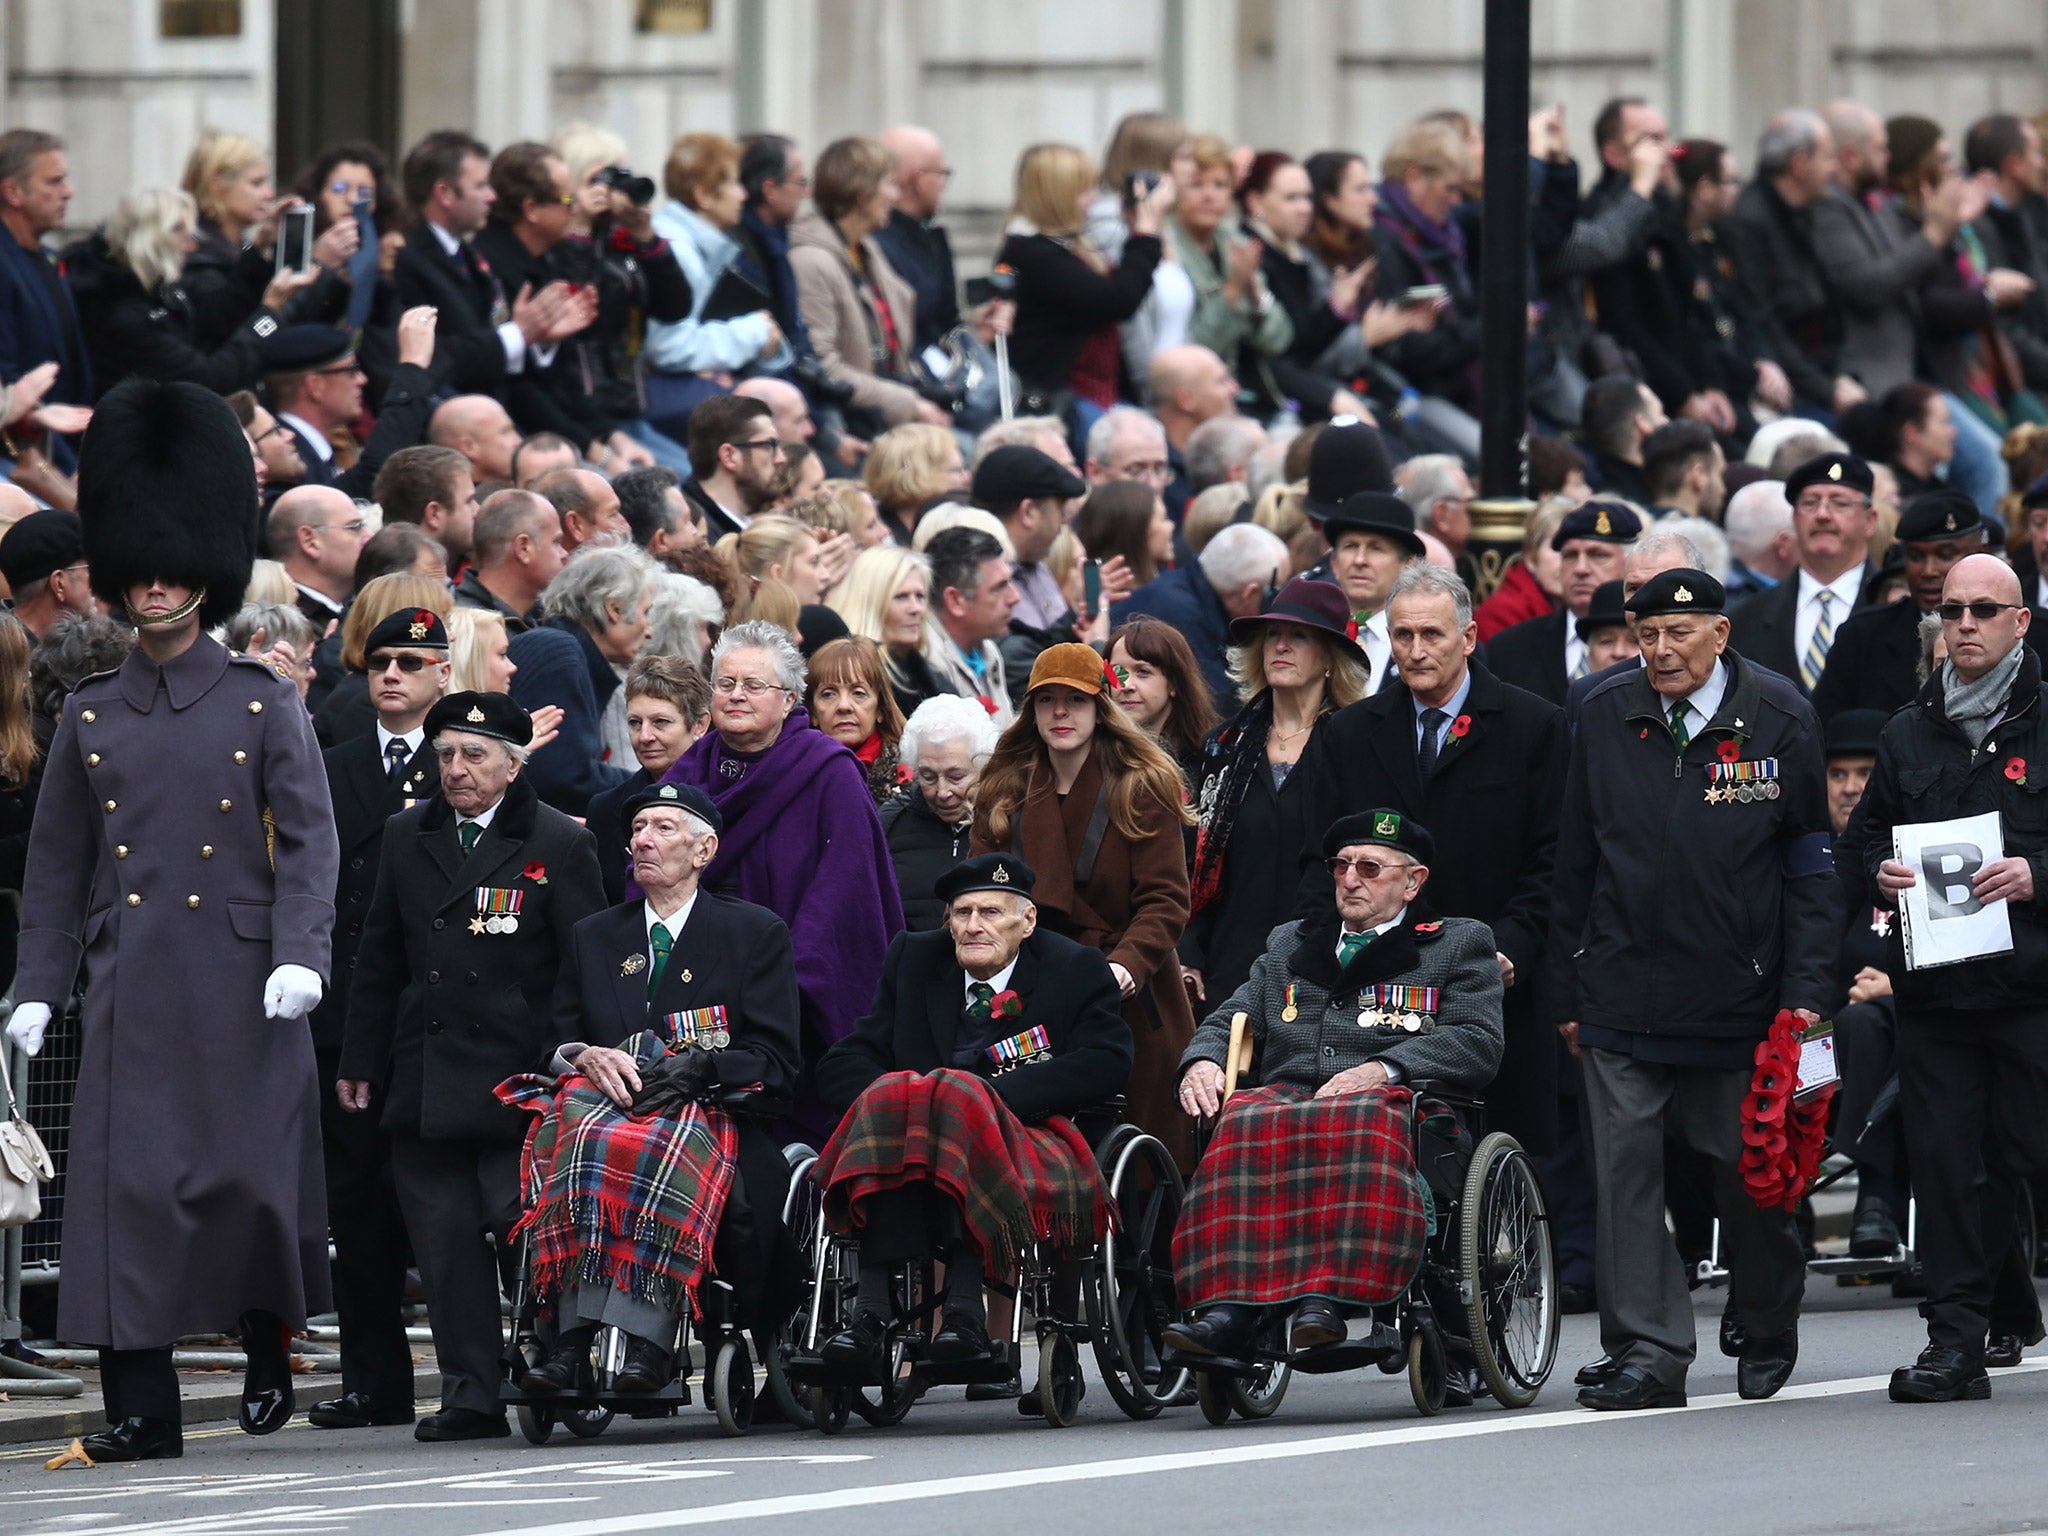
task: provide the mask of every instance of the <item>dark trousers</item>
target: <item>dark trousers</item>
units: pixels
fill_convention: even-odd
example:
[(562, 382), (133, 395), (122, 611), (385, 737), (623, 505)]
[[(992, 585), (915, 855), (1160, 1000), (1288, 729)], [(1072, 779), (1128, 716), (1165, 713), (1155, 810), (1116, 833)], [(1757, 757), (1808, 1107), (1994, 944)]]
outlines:
[(1666, 1225), (1666, 1137), (1697, 1153), (1711, 1171), (1714, 1207), (1720, 1214), (1730, 1277), (1730, 1306), (1753, 1340), (1771, 1339), (1795, 1330), (1805, 1274), (1802, 1248), (1791, 1213), (1758, 1208), (1739, 1177), (1741, 1105), (1752, 1075), (1746, 1070), (1668, 1065), (1591, 1047), (1581, 1056), (1598, 1212), (1597, 1271), (1603, 1348), (1612, 1358), (1642, 1367), (1662, 1383), (1681, 1385), (1697, 1352), (1696, 1331), (1683, 1267)]
[(1556, 1121), (1559, 1136), (1554, 1150), (1538, 1160), (1549, 1212), (1559, 1283), (1592, 1290), (1595, 1284), (1596, 1202), (1590, 1171), (1589, 1143), (1584, 1127), (1583, 1094), (1575, 1064), (1570, 1073), (1571, 1091), (1559, 1095)]
[(180, 1391), (171, 1347), (130, 1350), (102, 1349), (99, 1355), (106, 1417), (111, 1425), (129, 1418), (141, 1418), (174, 1423), (182, 1421)]
[(506, 1238), (521, 1214), (518, 1168), (518, 1142), (425, 1138), (400, 1132), (392, 1137), (391, 1153), (399, 1200), (421, 1274), (443, 1384), (442, 1405), (498, 1415), (504, 1346), (500, 1285), (511, 1288), (514, 1254)]
[(333, 1293), (339, 1322), (342, 1390), (365, 1395), (381, 1407), (404, 1408), (413, 1402), (413, 1364), (401, 1313), (408, 1255), (407, 1235), (391, 1168), (390, 1139), (374, 1113), (347, 1113), (340, 1108), (332, 1088), (340, 1073), (334, 1054), (318, 1053), (322, 1112), (321, 1123), (330, 1232), (335, 1251), (332, 1266)]
[(1992, 1309), (1992, 1258), (2010, 1247), (2017, 1180), (2048, 1169), (2048, 1008), (1902, 1011), (1897, 1044), (1903, 1122), (1918, 1213), (1917, 1251), (1924, 1267), (1928, 1294), (1921, 1307), (1931, 1344), (1981, 1356)]

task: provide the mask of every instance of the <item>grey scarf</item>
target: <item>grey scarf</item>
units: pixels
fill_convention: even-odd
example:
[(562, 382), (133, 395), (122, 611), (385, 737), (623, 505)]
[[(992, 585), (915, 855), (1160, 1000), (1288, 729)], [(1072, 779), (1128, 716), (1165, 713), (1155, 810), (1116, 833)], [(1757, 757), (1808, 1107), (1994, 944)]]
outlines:
[(1974, 682), (1966, 682), (1960, 678), (1952, 661), (1943, 662), (1941, 676), (1945, 711), (1949, 720), (1965, 734), (1973, 747), (1980, 747), (2004, 709), (2023, 659), (2024, 643), (2016, 643), (2008, 654)]

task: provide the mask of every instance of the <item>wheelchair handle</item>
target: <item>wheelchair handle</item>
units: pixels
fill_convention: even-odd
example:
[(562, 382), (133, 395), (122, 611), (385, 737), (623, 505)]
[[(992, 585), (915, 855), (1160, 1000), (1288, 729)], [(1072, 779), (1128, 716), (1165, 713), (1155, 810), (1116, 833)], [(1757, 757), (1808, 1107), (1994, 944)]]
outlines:
[(1252, 1062), (1253, 1042), (1249, 1028), (1248, 1013), (1241, 1011), (1234, 1014), (1231, 1022), (1224, 1071), (1223, 1101), (1227, 1100), (1236, 1090), (1240, 1077), (1249, 1080)]

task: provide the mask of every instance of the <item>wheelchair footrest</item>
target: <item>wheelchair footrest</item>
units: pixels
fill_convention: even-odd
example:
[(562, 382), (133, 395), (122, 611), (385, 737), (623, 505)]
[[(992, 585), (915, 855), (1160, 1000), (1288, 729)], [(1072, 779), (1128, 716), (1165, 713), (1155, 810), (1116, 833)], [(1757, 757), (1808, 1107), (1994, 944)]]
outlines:
[(1397, 1330), (1378, 1325), (1369, 1338), (1349, 1339), (1297, 1353), (1290, 1357), (1293, 1369), (1300, 1374), (1328, 1374), (1381, 1366), (1385, 1361), (1405, 1354), (1404, 1348)]

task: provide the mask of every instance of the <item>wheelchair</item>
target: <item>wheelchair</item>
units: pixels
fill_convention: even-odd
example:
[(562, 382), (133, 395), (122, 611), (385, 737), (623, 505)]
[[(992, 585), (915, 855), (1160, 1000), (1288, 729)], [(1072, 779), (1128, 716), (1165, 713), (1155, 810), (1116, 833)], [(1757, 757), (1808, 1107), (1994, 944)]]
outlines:
[(1187, 1375), (1161, 1366), (1162, 1332), (1178, 1315), (1171, 1260), (1172, 1237), (1184, 1193), (1183, 1179), (1163, 1143), (1122, 1119), (1121, 1099), (1075, 1116), (1107, 1185), (1116, 1217), (1111, 1230), (1084, 1255), (1063, 1259), (1035, 1243), (1008, 1286), (991, 1286), (1015, 1297), (1006, 1351), (986, 1361), (944, 1365), (924, 1359), (921, 1350), (936, 1328), (945, 1293), (929, 1258), (897, 1266), (879, 1370), (846, 1370), (822, 1358), (823, 1343), (850, 1321), (858, 1276), (858, 1243), (829, 1229), (810, 1164), (793, 1176), (792, 1194), (803, 1191), (799, 1244), (806, 1262), (807, 1293), (786, 1335), (779, 1372), (806, 1405), (801, 1419), (828, 1436), (841, 1433), (854, 1413), (876, 1428), (899, 1423), (930, 1386), (1007, 1382), (1019, 1352), (1027, 1308), (1034, 1320), (1038, 1360), (1037, 1411), (1054, 1428), (1074, 1424), (1085, 1389), (1080, 1350), (1087, 1345), (1113, 1402), (1134, 1421), (1155, 1417), (1184, 1390)]
[[(1401, 1296), (1352, 1321), (1347, 1339), (1297, 1352), (1290, 1346), (1291, 1313), (1273, 1306), (1259, 1320), (1249, 1358), (1176, 1357), (1194, 1376), (1198, 1406), (1209, 1425), (1270, 1418), (1281, 1404), (1293, 1374), (1334, 1374), (1373, 1366), (1386, 1375), (1406, 1374), (1413, 1402), (1421, 1414), (1434, 1417), (1445, 1407), (1453, 1359), (1446, 1329), (1463, 1325), (1483, 1388), (1504, 1407), (1523, 1408), (1534, 1402), (1552, 1371), (1560, 1333), (1557, 1276), (1545, 1194), (1531, 1158), (1504, 1132), (1485, 1133), (1484, 1100), (1423, 1082), (1414, 1082), (1411, 1133), (1415, 1166), (1431, 1216), (1421, 1265)], [(1225, 1072), (1225, 1100), (1252, 1075), (1253, 1042), (1244, 1013), (1233, 1018)]]
[[(580, 1391), (548, 1394), (528, 1394), (516, 1384), (527, 1369), (545, 1359), (554, 1334), (532, 1292), (528, 1245), (522, 1240), (512, 1306), (513, 1329), (498, 1398), (514, 1410), (522, 1434), (530, 1444), (546, 1444), (557, 1424), (581, 1440), (599, 1437), (617, 1416), (637, 1420), (672, 1418), (691, 1403), (693, 1343), (703, 1356), (702, 1394), (724, 1435), (746, 1435), (754, 1420), (756, 1399), (755, 1359), (757, 1350), (770, 1392), (787, 1422), (808, 1424), (808, 1407), (782, 1377), (780, 1349), (790, 1324), (750, 1330), (740, 1325), (741, 1299), (731, 1283), (707, 1273), (699, 1288), (697, 1315), (678, 1316), (670, 1338), (654, 1341), (667, 1350), (676, 1375), (656, 1393), (621, 1393), (612, 1384), (624, 1364), (626, 1339), (620, 1328), (600, 1326), (592, 1346), (592, 1367)], [(782, 1209), (784, 1224), (807, 1219), (808, 1170), (817, 1158), (814, 1149), (799, 1143), (782, 1148), (792, 1176)]]

